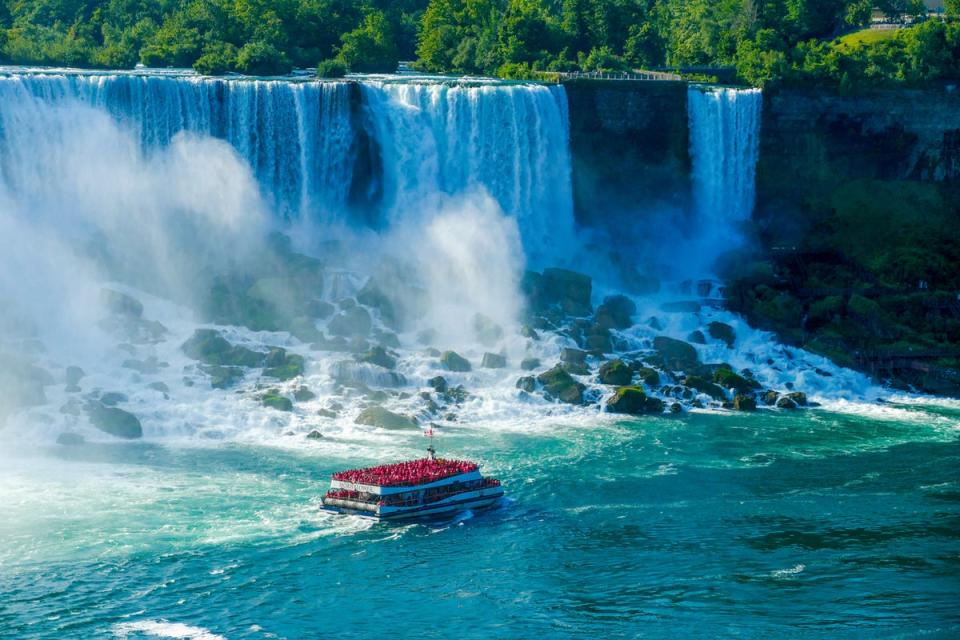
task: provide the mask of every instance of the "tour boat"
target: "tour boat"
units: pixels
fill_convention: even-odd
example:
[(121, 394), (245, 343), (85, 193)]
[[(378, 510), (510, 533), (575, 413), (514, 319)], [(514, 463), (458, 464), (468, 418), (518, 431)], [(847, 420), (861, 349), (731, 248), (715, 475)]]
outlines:
[(478, 464), (469, 461), (435, 458), (431, 447), (431, 457), (403, 462), (343, 471), (333, 474), (330, 489), (323, 498), (324, 509), (335, 512), (370, 517), (382, 520), (397, 520), (433, 516), (490, 507), (505, 494), (499, 480), (482, 477)]

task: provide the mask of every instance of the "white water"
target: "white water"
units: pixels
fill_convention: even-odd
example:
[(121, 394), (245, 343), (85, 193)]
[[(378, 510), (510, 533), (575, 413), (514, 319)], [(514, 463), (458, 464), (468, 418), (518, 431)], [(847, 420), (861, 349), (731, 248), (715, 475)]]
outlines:
[(690, 147), (693, 164), (693, 197), (700, 256), (706, 266), (723, 251), (736, 248), (741, 241), (741, 226), (751, 218), (755, 200), (755, 172), (758, 155), (760, 125), (762, 105), (762, 92), (758, 89), (741, 89), (691, 86), (688, 91), (688, 104)]

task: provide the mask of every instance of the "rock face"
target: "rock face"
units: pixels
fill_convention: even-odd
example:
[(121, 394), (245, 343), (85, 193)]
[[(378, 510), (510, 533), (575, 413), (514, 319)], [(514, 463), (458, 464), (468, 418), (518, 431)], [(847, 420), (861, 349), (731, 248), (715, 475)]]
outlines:
[(637, 313), (636, 305), (632, 300), (623, 295), (616, 295), (605, 298), (603, 303), (597, 308), (595, 316), (597, 325), (607, 329), (627, 329), (633, 325), (633, 321), (632, 317)]
[(542, 384), (546, 393), (551, 397), (565, 403), (578, 405), (583, 404), (583, 393), (586, 387), (577, 381), (559, 365), (537, 376), (537, 380)]
[(84, 408), (93, 426), (111, 435), (122, 438), (129, 439), (141, 438), (143, 434), (141, 423), (135, 415), (116, 407), (108, 407), (99, 402), (90, 402)]
[(418, 425), (414, 419), (392, 412), (380, 406), (375, 405), (362, 410), (355, 420), (356, 424), (372, 426), (388, 429), (415, 429)]
[(445, 351), (440, 358), (440, 363), (443, 368), (449, 371), (456, 372), (468, 372), (472, 370), (472, 366), (468, 360), (454, 351)]
[(708, 333), (712, 338), (723, 341), (729, 349), (734, 346), (736, 339), (736, 334), (733, 328), (729, 325), (721, 322), (714, 321), (709, 323), (708, 327)]
[(633, 371), (622, 360), (616, 359), (602, 364), (599, 369), (598, 373), (600, 382), (607, 385), (620, 386), (629, 385), (632, 379)]
[(588, 316), (592, 310), (591, 298), (592, 292), (592, 281), (590, 277), (570, 270), (555, 268), (547, 268), (543, 273), (527, 272), (524, 277), (522, 288), (528, 299), (531, 309), (539, 313), (557, 310), (567, 315), (576, 316)]
[(279, 394), (279, 392), (275, 390), (271, 390), (260, 396), (260, 403), (265, 407), (272, 408), (280, 411), (289, 412), (293, 410), (293, 402), (288, 398)]
[(329, 333), (335, 336), (350, 337), (364, 337), (368, 335), (372, 327), (372, 319), (369, 313), (364, 307), (354, 306), (333, 317), (327, 326)]
[(649, 398), (641, 387), (631, 386), (624, 386), (617, 389), (613, 396), (607, 402), (606, 408), (608, 412), (632, 415), (638, 415), (646, 413), (659, 413), (663, 411), (663, 402), (656, 398)]
[(733, 404), (733, 408), (738, 411), (754, 411), (757, 407), (755, 397), (742, 394), (738, 394), (734, 396)]
[(679, 370), (687, 370), (695, 367), (700, 363), (696, 349), (691, 345), (683, 341), (663, 336), (658, 336), (654, 338), (653, 345), (658, 354), (662, 359), (665, 366), (672, 369)]
[(210, 329), (197, 329), (191, 337), (181, 347), (185, 354), (190, 358), (213, 365), (252, 367), (262, 366), (265, 360), (266, 354), (230, 344), (218, 331)]
[(507, 362), (504, 356), (488, 352), (483, 355), (481, 366), (483, 368), (497, 369), (506, 367)]
[(396, 359), (389, 354), (383, 346), (374, 346), (368, 351), (356, 357), (357, 361), (376, 365), (391, 370), (395, 368), (397, 363)]

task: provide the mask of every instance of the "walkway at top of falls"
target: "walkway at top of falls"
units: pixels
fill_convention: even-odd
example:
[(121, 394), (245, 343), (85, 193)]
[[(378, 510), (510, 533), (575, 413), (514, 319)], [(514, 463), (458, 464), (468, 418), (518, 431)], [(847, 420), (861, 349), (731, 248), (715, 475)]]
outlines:
[(548, 76), (557, 78), (562, 81), (567, 80), (587, 79), (594, 80), (639, 81), (681, 81), (684, 79), (679, 75), (674, 73), (655, 71), (646, 71), (638, 70), (629, 72), (545, 72)]

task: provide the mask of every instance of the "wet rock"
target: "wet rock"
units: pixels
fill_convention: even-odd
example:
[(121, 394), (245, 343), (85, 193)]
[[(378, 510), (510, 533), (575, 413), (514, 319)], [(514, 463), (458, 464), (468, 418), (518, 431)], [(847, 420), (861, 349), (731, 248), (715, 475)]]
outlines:
[(616, 359), (604, 363), (600, 366), (598, 374), (600, 382), (603, 384), (617, 386), (625, 386), (630, 384), (634, 372), (621, 359)]
[(336, 311), (336, 307), (330, 303), (320, 299), (314, 299), (307, 302), (305, 306), (306, 313), (311, 317), (321, 319), (325, 319), (331, 316)]
[(141, 438), (143, 434), (141, 424), (138, 418), (133, 414), (118, 408), (104, 405), (103, 403), (94, 401), (87, 404), (84, 409), (92, 425), (98, 429), (116, 437), (131, 439)]
[(629, 298), (623, 295), (615, 295), (605, 298), (602, 304), (597, 308), (595, 316), (597, 325), (609, 329), (627, 329), (633, 325), (632, 317), (637, 311), (635, 303)]
[(304, 371), (305, 362), (303, 357), (297, 354), (288, 353), (281, 349), (282, 354), (279, 357), (271, 359), (271, 365), (264, 369), (263, 375), (272, 378), (283, 381), (290, 380), (302, 375)]
[(298, 402), (307, 402), (316, 398), (316, 394), (311, 391), (308, 387), (302, 385), (294, 391), (294, 399)]
[(636, 371), (641, 381), (650, 386), (655, 386), (660, 384), (660, 374), (654, 369), (647, 367), (639, 367)]
[(501, 355), (487, 352), (483, 356), (481, 364), (481, 368), (497, 369), (506, 367), (507, 362), (505, 357)]
[(318, 416), (333, 419), (337, 417), (338, 413), (332, 409), (326, 408), (321, 408), (316, 412)]
[(265, 360), (266, 354), (230, 344), (217, 330), (207, 329), (197, 329), (191, 337), (180, 347), (188, 357), (212, 365), (251, 367), (262, 366)]
[[(210, 377), (210, 383), (212, 388), (219, 389), (225, 389), (231, 387), (244, 378), (244, 369), (239, 367), (228, 367), (217, 365), (211, 365), (209, 366), (201, 366), (201, 370)], [(186, 386), (192, 386), (192, 382)]]
[(562, 362), (560, 365), (563, 370), (572, 375), (589, 375), (591, 369), (586, 364), (571, 362)]
[(700, 376), (687, 376), (684, 380), (684, 385), (693, 389), (700, 393), (705, 393), (715, 400), (726, 400), (726, 394), (721, 387)]
[(528, 393), (534, 392), (536, 388), (536, 379), (532, 376), (523, 376), (517, 380), (516, 384), (516, 388), (517, 388)]
[(583, 393), (586, 387), (577, 381), (559, 365), (537, 376), (537, 380), (542, 384), (546, 393), (551, 397), (569, 404), (583, 404)]
[(143, 305), (137, 300), (129, 295), (108, 289), (102, 289), (100, 293), (100, 301), (111, 314), (136, 318), (141, 318), (143, 313)]
[(752, 396), (741, 394), (735, 394), (733, 401), (733, 409), (740, 411), (751, 411), (756, 410), (757, 406), (755, 398)]
[(320, 339), (310, 345), (310, 349), (314, 351), (337, 352), (343, 352), (350, 351), (350, 344), (348, 340), (341, 336), (334, 337), (329, 339), (322, 336)]
[(692, 300), (687, 301), (677, 301), (664, 303), (659, 306), (661, 310), (668, 313), (698, 313), (701, 309), (701, 305), (699, 302)]
[(634, 415), (663, 412), (663, 402), (656, 398), (648, 397), (641, 387), (633, 386), (624, 386), (617, 389), (613, 396), (606, 402), (606, 410), (611, 413)]
[(525, 371), (530, 371), (538, 368), (541, 366), (541, 362), (539, 358), (529, 357), (525, 358), (521, 361), (520, 368)]
[(316, 430), (312, 430), (306, 435), (306, 439), (311, 440), (318, 440), (323, 439), (323, 435), (320, 431)]
[(736, 334), (733, 328), (728, 324), (716, 321), (714, 321), (709, 323), (707, 328), (710, 336), (715, 339), (723, 341), (728, 348), (733, 348), (736, 340)]
[(65, 381), (67, 386), (72, 387), (76, 387), (84, 376), (85, 378), (85, 373), (83, 369), (78, 366), (68, 366), (65, 370)]
[(372, 319), (369, 313), (364, 307), (359, 306), (355, 306), (334, 316), (329, 322), (327, 326), (327, 330), (332, 336), (353, 337), (364, 337), (368, 335), (372, 327)]
[(374, 346), (369, 350), (357, 356), (356, 359), (359, 362), (363, 362), (379, 366), (391, 370), (395, 368), (397, 363), (396, 359), (389, 355), (384, 347), (378, 346)]
[(280, 411), (289, 412), (293, 410), (293, 402), (288, 398), (280, 394), (278, 390), (272, 389), (259, 396), (260, 404), (265, 407), (275, 409)]
[(424, 352), (427, 356), (437, 358), (441, 357), (442, 353), (439, 349), (434, 348), (430, 347), (432, 348), (427, 348)]
[(740, 394), (746, 394), (751, 392), (760, 388), (760, 385), (754, 380), (750, 380), (741, 376), (726, 368), (719, 368), (714, 372), (713, 379), (714, 382), (725, 388), (733, 390)]
[(687, 341), (694, 344), (706, 344), (706, 338), (702, 331), (696, 330), (688, 334)]
[(647, 326), (652, 329), (656, 331), (662, 331), (663, 327), (661, 323), (658, 318), (654, 317), (650, 317), (647, 322)]
[(585, 364), (586, 358), (588, 354), (584, 351), (578, 349), (568, 348), (562, 348), (560, 357), (561, 362), (573, 364)]
[(449, 389), (443, 394), (445, 401), (457, 404), (462, 404), (470, 395), (462, 385), (458, 385)]
[(777, 403), (780, 396), (779, 393), (773, 390), (768, 390), (762, 395), (762, 399), (765, 405), (769, 406), (773, 406)]
[(492, 347), (498, 343), (503, 337), (504, 333), (503, 328), (488, 316), (478, 313), (472, 318), (472, 326), (475, 336), (480, 343), (487, 347)]
[(577, 316), (588, 316), (591, 312), (592, 281), (590, 277), (570, 270), (555, 268), (547, 268), (542, 274), (527, 272), (523, 277), (522, 288), (528, 299), (531, 309), (537, 312), (545, 312), (555, 308), (568, 315)]
[(446, 379), (442, 376), (435, 376), (427, 381), (428, 386), (432, 388), (438, 393), (443, 393), (447, 391), (448, 387), (448, 383)]
[(357, 306), (357, 301), (352, 298), (344, 298), (339, 300), (338, 300), (336, 304), (341, 310), (346, 311), (353, 309)]
[(321, 341), (324, 337), (322, 333), (318, 330), (314, 319), (306, 316), (299, 316), (290, 320), (286, 328), (295, 337), (302, 342), (311, 343)]
[(539, 340), (539, 334), (534, 328), (526, 324), (521, 327), (520, 331), (520, 335), (527, 338), (534, 340)]
[(414, 429), (418, 426), (416, 421), (412, 418), (392, 412), (378, 405), (374, 405), (363, 409), (355, 420), (356, 424), (371, 426), (388, 429)]
[(128, 401), (128, 395), (118, 392), (108, 392), (101, 395), (99, 399), (100, 403), (106, 406), (115, 406), (120, 403)]
[(85, 438), (79, 434), (71, 432), (62, 432), (57, 438), (56, 443), (60, 445), (69, 446), (77, 446), (85, 444)]
[(611, 339), (609, 335), (594, 334), (592, 335), (587, 335), (584, 340), (584, 346), (592, 353), (599, 356), (613, 352), (613, 347)]
[(397, 349), (401, 347), (401, 343), (398, 337), (394, 332), (387, 331), (374, 330), (374, 337), (382, 346), (394, 349)]
[(691, 345), (686, 342), (664, 336), (658, 336), (654, 338), (653, 344), (654, 348), (663, 361), (665, 365), (671, 369), (687, 370), (695, 367), (700, 363), (696, 349)]
[(152, 375), (158, 373), (160, 368), (168, 366), (167, 363), (160, 363), (156, 357), (152, 356), (145, 360), (131, 359), (124, 360), (121, 365), (122, 367), (136, 371), (142, 375)]
[(82, 411), (81, 403), (75, 398), (69, 400), (59, 408), (59, 412), (65, 415), (80, 416)]
[(797, 392), (792, 392), (786, 395), (791, 399), (799, 406), (808, 406), (808, 400), (806, 394), (803, 392), (795, 391)]
[(679, 402), (675, 402), (670, 405), (670, 412), (676, 414), (681, 413), (682, 411), (682, 406)]
[(168, 394), (170, 390), (167, 384), (163, 382), (158, 381), (148, 384), (148, 388), (159, 392), (164, 394)]
[(468, 372), (472, 370), (472, 366), (468, 360), (454, 351), (445, 351), (440, 358), (440, 363), (443, 368), (449, 371), (456, 372)]
[(355, 388), (363, 388), (371, 386), (393, 388), (405, 386), (407, 382), (403, 375), (376, 365), (345, 360), (335, 363), (331, 366), (331, 374), (338, 383)]
[(797, 409), (798, 405), (792, 398), (785, 396), (780, 398), (776, 402), (776, 407), (782, 409)]
[(380, 278), (370, 278), (357, 295), (357, 299), (360, 303), (378, 311), (382, 320), (392, 326), (396, 324), (397, 320), (397, 310), (390, 297), (386, 292), (390, 290), (386, 283), (382, 283)]

